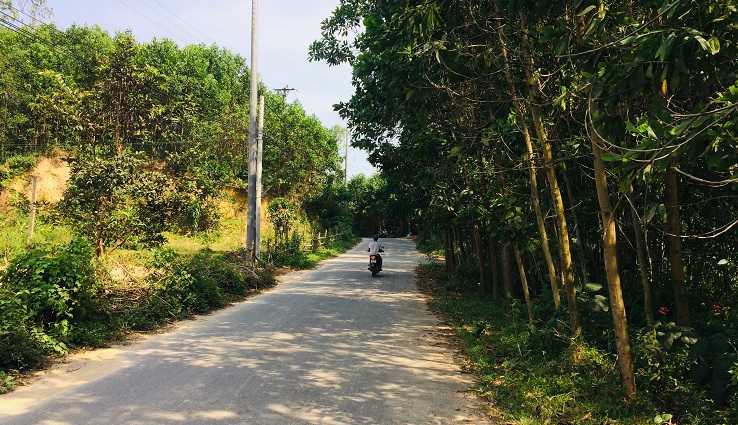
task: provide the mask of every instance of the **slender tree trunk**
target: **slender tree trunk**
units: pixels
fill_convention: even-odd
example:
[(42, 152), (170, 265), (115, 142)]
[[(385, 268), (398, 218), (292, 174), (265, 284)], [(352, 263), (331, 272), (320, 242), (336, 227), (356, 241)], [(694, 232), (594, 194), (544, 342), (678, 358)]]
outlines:
[(451, 267), (451, 273), (455, 272), (458, 266), (458, 259), (456, 247), (456, 241), (455, 241), (453, 229), (449, 229), (448, 232), (449, 236), (449, 240), (450, 254), (452, 264)]
[(443, 238), (444, 248), (444, 257), (445, 259), (444, 264), (447, 274), (450, 274), (449, 266), (449, 262), (448, 258), (450, 250), (449, 248), (448, 231), (444, 230)]
[(492, 286), (493, 303), (499, 303), (500, 299), (500, 285), (499, 255), (499, 246), (498, 242), (491, 238), (489, 238), (489, 259), (491, 267), (492, 279)]
[[(633, 399), (636, 394), (636, 388), (627, 323), (617, 258), (617, 233), (616, 222), (609, 196), (606, 173), (600, 145), (603, 141), (594, 125), (591, 131), (591, 143), (593, 151), (595, 181), (604, 233), (603, 237), (604, 247), (604, 261), (609, 293), (611, 311), (614, 325), (617, 359), (620, 370), (621, 383), (627, 399)], [(597, 109), (594, 99), (589, 99), (589, 111), (591, 117), (597, 117)]]
[(524, 264), (522, 260), (518, 244), (515, 244), (514, 248), (514, 252), (519, 271), (520, 276), (528, 314), (529, 322), (534, 323), (534, 318), (532, 308), (531, 301), (525, 268)]
[(573, 206), (577, 205), (567, 173), (563, 171), (562, 175), (571, 208), (571, 214), (574, 224), (574, 231), (578, 242), (576, 245), (579, 255), (582, 282), (587, 283), (592, 281), (587, 264), (589, 257), (586, 250), (587, 246), (587, 240), (583, 234), (582, 234), (575, 208)]
[(675, 300), (675, 309), (676, 323), (681, 326), (690, 326), (691, 322), (689, 308), (688, 294), (685, 277), (681, 239), (681, 222), (679, 209), (678, 190), (678, 176), (676, 171), (677, 163), (676, 159), (672, 156), (669, 161), (666, 172), (666, 203), (669, 258), (671, 265), (672, 280)]
[(577, 303), (569, 235), (565, 213), (565, 209), (554, 166), (552, 148), (543, 124), (543, 120), (538, 107), (538, 82), (534, 70), (532, 51), (528, 38), (528, 28), (525, 14), (521, 10), (519, 14), (523, 55), (523, 63), (527, 81), (531, 115), (533, 122), (543, 154), (543, 165), (547, 173), (548, 181), (559, 231), (559, 250), (569, 310), (570, 325), (574, 335), (581, 335), (581, 325)]
[(502, 259), (503, 277), (505, 290), (508, 295), (511, 299), (515, 297), (514, 290), (514, 281), (511, 263), (510, 246), (507, 244), (502, 244)]
[(480, 288), (483, 294), (491, 294), (491, 289), (488, 280), (485, 261), (486, 257), (484, 247), (482, 240), (481, 233), (479, 229), (479, 225), (475, 223), (473, 226), (473, 238), (479, 272), (480, 284)]
[(642, 229), (641, 224), (636, 211), (633, 195), (633, 187), (631, 184), (626, 195), (630, 205), (631, 219), (634, 230), (636, 242), (637, 254), (640, 275), (644, 296), (643, 300), (646, 322), (649, 329), (654, 329), (654, 319), (651, 298), (651, 291), (649, 281), (649, 270), (645, 246), (645, 242)]
[(465, 265), (468, 263), (468, 258), (466, 249), (463, 237), (463, 232), (458, 226), (454, 226), (454, 238), (456, 241), (459, 248), (459, 260), (460, 264)]
[[(503, 66), (506, 79), (508, 83), (510, 95), (515, 109), (520, 118), (520, 123), (526, 146), (526, 155), (529, 168), (532, 206), (536, 215), (536, 220), (541, 240), (541, 244), (548, 271), (550, 285), (554, 302), (555, 308), (558, 309), (561, 303), (557, 278), (557, 274), (551, 252), (546, 228), (541, 209), (537, 179), (537, 168), (534, 161), (535, 156), (531, 138), (525, 118), (526, 115), (525, 110), (518, 97), (510, 68), (506, 44), (500, 23), (497, 27), (498, 38), (503, 60)], [(500, 15), (498, 3), (495, 0), (494, 5), (497, 17), (499, 22)]]

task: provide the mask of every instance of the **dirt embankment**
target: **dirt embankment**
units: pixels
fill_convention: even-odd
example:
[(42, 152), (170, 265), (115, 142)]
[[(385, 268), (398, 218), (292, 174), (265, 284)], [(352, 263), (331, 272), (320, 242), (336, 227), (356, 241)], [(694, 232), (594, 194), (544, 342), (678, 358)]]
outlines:
[(61, 200), (70, 176), (70, 169), (69, 165), (63, 156), (54, 156), (52, 157), (40, 157), (36, 166), (22, 177), (17, 179), (9, 186), (8, 190), (4, 190), (0, 192), (0, 213), (7, 214), (10, 202), (14, 192), (21, 194), (30, 200), (31, 199), (33, 184), (32, 176), (38, 176), (37, 191), (36, 198), (37, 202), (45, 202), (53, 204)]

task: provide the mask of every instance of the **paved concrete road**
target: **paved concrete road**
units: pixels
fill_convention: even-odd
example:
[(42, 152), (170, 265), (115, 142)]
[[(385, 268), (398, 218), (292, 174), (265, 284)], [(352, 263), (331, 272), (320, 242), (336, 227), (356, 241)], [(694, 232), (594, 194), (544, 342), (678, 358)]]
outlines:
[(179, 325), (174, 330), (125, 347), (99, 351), (69, 361), (34, 383), (0, 398), (0, 424), (80, 425), (85, 424), (436, 424), (489, 423), (468, 390), (471, 384), (469, 376), (460, 373), (450, 351), (437, 335), (437, 321), (428, 311), (412, 283), (412, 268), (424, 257), (416, 252), (412, 240), (382, 239), (385, 250), (383, 271), (374, 279), (367, 270), (366, 240), (346, 254), (323, 263), (317, 270), (291, 273), (280, 278), (283, 283), (272, 290), (230, 308)]

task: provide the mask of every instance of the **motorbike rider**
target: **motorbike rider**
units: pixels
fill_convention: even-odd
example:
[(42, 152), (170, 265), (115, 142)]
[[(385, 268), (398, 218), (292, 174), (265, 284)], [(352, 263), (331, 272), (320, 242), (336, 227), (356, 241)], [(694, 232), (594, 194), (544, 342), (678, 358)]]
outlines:
[(376, 255), (378, 263), (379, 270), (382, 270), (382, 256), (378, 253), (383, 252), (382, 246), (378, 243), (379, 236), (375, 235), (372, 242), (370, 242), (367, 251), (372, 255)]

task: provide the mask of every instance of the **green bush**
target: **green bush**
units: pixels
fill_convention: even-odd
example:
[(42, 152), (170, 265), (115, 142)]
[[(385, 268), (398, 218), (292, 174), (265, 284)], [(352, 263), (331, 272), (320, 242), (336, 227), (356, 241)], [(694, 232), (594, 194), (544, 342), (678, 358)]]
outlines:
[[(8, 179), (12, 176), (11, 171), (8, 167), (4, 165), (0, 165), (0, 182), (1, 182)], [(0, 189), (4, 188), (0, 185)]]
[[(43, 362), (45, 354), (42, 345), (32, 336), (30, 316), (23, 298), (22, 294), (8, 290), (5, 286), (0, 286), (0, 371), (16, 370), (33, 367)], [(0, 382), (0, 394), (5, 385)], [(0, 378), (6, 375), (0, 372)]]
[(164, 248), (157, 251), (150, 264), (158, 271), (149, 276), (150, 287), (142, 302), (125, 313), (121, 319), (125, 327), (138, 330), (150, 330), (163, 323), (197, 314), (203, 314), (215, 309), (224, 307), (231, 299), (243, 297), (250, 284), (233, 264), (209, 250), (202, 251), (188, 260), (179, 255), (170, 248)]
[[(196, 280), (201, 283), (207, 283), (206, 286), (211, 287), (217, 287), (222, 293), (218, 296), (223, 299), (223, 294), (232, 295), (238, 297), (244, 296), (249, 286), (244, 276), (232, 265), (220, 257), (216, 257), (212, 251), (207, 250), (199, 253), (191, 260), (188, 266)], [(211, 289), (203, 292), (203, 294), (214, 293)], [(215, 306), (219, 304), (218, 300), (213, 300)]]
[[(82, 239), (75, 239), (66, 245), (28, 249), (13, 258), (8, 268), (0, 277), (0, 370), (24, 369), (36, 366), (44, 361), (45, 356), (66, 353), (69, 345), (86, 345), (91, 341), (87, 323), (107, 323), (100, 319), (105, 312), (100, 307), (98, 290), (95, 281), (95, 268), (92, 262), (92, 248)], [(98, 345), (107, 337), (102, 336), (95, 339)]]
[(92, 261), (92, 248), (83, 239), (75, 239), (65, 246), (47, 248), (41, 247), (30, 249), (14, 258), (3, 276), (3, 281), (10, 290), (23, 291), (25, 302), (31, 313), (31, 319), (37, 324), (49, 329), (62, 322), (74, 318), (79, 320), (84, 318), (93, 306), (92, 293), (95, 281), (95, 273)]
[(303, 241), (299, 234), (295, 232), (291, 237), (277, 244), (274, 249), (275, 253), (273, 261), (274, 260), (275, 265), (296, 269), (306, 269), (312, 267), (314, 264), (310, 260), (308, 254), (301, 249)]
[(14, 258), (0, 280), (8, 291), (17, 294), (22, 304), (28, 311), (28, 320), (33, 326), (35, 334), (47, 351), (64, 352), (68, 343), (75, 343), (74, 324), (96, 319), (100, 312), (97, 297), (98, 287), (95, 283), (95, 268), (92, 262), (93, 254), (91, 246), (83, 239), (74, 239), (66, 245), (47, 247), (36, 247), (21, 253)]
[(15, 386), (15, 376), (6, 373), (0, 370), (0, 394), (4, 394), (12, 390)]
[(37, 158), (33, 155), (19, 155), (8, 158), (5, 163), (8, 169), (16, 175), (31, 170), (37, 163)]

